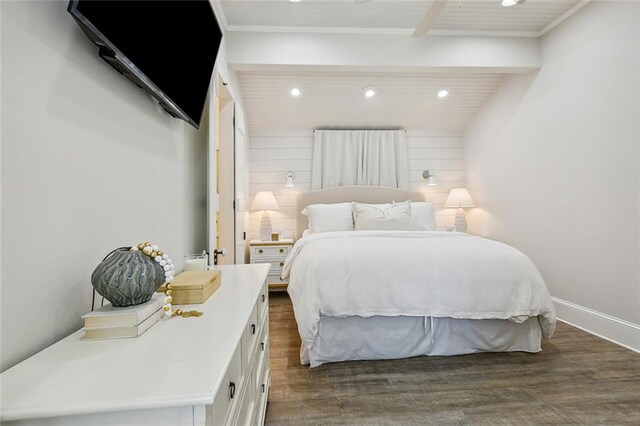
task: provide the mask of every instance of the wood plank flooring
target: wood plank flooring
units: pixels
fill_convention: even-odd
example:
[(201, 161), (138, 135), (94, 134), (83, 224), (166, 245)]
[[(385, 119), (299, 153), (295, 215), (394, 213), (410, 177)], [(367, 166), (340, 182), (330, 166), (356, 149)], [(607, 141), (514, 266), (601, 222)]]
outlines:
[(565, 424), (640, 424), (640, 355), (560, 322), (554, 339), (543, 342), (543, 352), (538, 354), (513, 353), (479, 354), (450, 357), (419, 357), (401, 360), (361, 361), (326, 364), (313, 369), (300, 365), (299, 356), (300, 341), (290, 299), (285, 293), (272, 293), (270, 301), (270, 325), (272, 382), (267, 413), (267, 425), (415, 425), (484, 424), (490, 425)]

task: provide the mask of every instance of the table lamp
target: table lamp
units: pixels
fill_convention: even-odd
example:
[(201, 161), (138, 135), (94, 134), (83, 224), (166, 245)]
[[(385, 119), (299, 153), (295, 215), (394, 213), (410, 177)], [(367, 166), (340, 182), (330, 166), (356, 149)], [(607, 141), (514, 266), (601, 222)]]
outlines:
[(457, 232), (467, 232), (467, 224), (464, 208), (475, 207), (475, 205), (467, 189), (465, 188), (455, 188), (450, 191), (444, 206), (446, 208), (457, 208), (454, 224)]
[(272, 226), (268, 210), (279, 210), (279, 206), (272, 191), (260, 191), (256, 194), (251, 206), (251, 210), (257, 211), (262, 209), (263, 213), (261, 218), (259, 234), (262, 241), (269, 241), (271, 238)]

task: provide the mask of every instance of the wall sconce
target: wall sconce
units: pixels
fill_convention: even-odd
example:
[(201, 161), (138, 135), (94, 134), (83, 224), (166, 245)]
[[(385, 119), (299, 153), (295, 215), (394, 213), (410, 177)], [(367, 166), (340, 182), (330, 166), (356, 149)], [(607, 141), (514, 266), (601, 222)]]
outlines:
[(295, 173), (291, 171), (288, 171), (286, 174), (286, 187), (293, 188), (294, 186)]
[(436, 186), (436, 179), (435, 175), (430, 172), (429, 170), (425, 170), (422, 175), (422, 176), (426, 181), (427, 179), (427, 185), (430, 186)]

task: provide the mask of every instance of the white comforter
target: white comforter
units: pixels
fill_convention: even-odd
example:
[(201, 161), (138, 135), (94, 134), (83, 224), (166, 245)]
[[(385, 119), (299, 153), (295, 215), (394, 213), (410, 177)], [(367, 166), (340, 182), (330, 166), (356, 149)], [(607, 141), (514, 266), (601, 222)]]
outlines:
[(547, 289), (536, 267), (523, 253), (505, 244), (464, 233), (408, 231), (348, 231), (312, 234), (297, 241), (285, 263), (282, 276), (290, 279), (288, 291), (292, 299), (296, 318), (304, 346), (308, 349), (314, 345), (321, 315), (337, 317), (405, 316), (446, 317), (462, 319), (508, 319), (519, 323), (537, 315), (544, 337), (551, 338), (555, 328), (555, 312)]

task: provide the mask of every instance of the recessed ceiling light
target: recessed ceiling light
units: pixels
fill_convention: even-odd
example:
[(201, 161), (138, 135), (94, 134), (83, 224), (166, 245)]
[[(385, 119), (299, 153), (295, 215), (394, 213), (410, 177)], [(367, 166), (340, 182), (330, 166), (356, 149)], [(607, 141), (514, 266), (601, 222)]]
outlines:
[(449, 91), (447, 87), (441, 87), (436, 90), (437, 96), (439, 98), (444, 98), (448, 96), (449, 95)]
[(301, 92), (299, 88), (295, 87), (293, 88), (291, 88), (290, 92), (291, 96), (296, 97), (300, 96)]
[(375, 87), (371, 86), (366, 86), (362, 91), (363, 95), (367, 98), (371, 98), (375, 96), (376, 95), (376, 91)]
[(301, 1), (302, 0), (289, 0), (289, 2), (293, 3), (297, 3)]
[(509, 7), (520, 4), (521, 4), (527, 1), (525, 0), (502, 0), (501, 4), (505, 7)]

